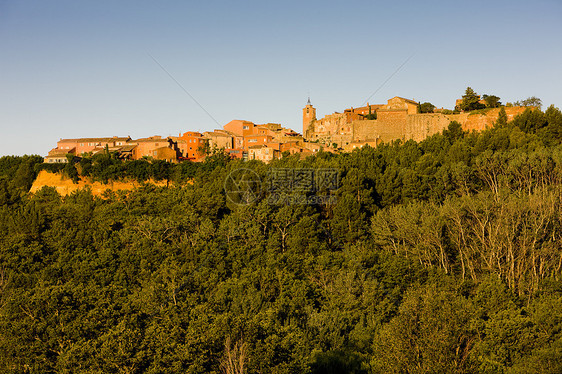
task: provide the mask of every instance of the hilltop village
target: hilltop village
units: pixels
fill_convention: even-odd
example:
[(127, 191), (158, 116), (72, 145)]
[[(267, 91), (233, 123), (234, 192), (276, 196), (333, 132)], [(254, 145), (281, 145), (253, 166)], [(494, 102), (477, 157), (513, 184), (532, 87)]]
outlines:
[(278, 124), (267, 124), (257, 125), (249, 121), (233, 120), (220, 129), (204, 133), (190, 131), (179, 135), (166, 137), (154, 136), (138, 139), (123, 137), (61, 139), (57, 142), (57, 147), (51, 150), (45, 159), (46, 163), (65, 163), (68, 159), (68, 155), (75, 156), (105, 152), (115, 153), (119, 158), (127, 160), (135, 160), (146, 158), (175, 162), (188, 160), (195, 162), (202, 161), (209, 152), (215, 150), (222, 150), (233, 158), (262, 160), (266, 162), (279, 157), (282, 152), (310, 154), (319, 150), (320, 145), (304, 142), (301, 135)]
[[(396, 140), (408, 140), (421, 141), (429, 136), (442, 132), (453, 121), (460, 123), (464, 131), (481, 131), (494, 125), (498, 119), (501, 109), (505, 110), (508, 121), (527, 110), (525, 106), (511, 106), (499, 108), (489, 108), (478, 111), (471, 111), (435, 109), (430, 113), (421, 113), (420, 106), (418, 102), (400, 97), (393, 97), (384, 104), (367, 105), (362, 107), (345, 109), (342, 113), (338, 112), (326, 116), (321, 119), (316, 119), (316, 110), (309, 101), (303, 110), (303, 135), (306, 140), (349, 151), (367, 144), (373, 147)], [(483, 101), (478, 97), (481, 106)], [(456, 104), (458, 109), (459, 99)]]
[(498, 119), (501, 110), (505, 110), (507, 120), (511, 120), (527, 108), (523, 106), (513, 106), (498, 108), (491, 108), (481, 111), (449, 111), (442, 109), (436, 109), (429, 113), (421, 113), (419, 102), (401, 97), (393, 97), (384, 104), (368, 104), (362, 107), (346, 109), (342, 112), (335, 112), (320, 119), (316, 119), (316, 109), (309, 100), (303, 110), (303, 128), (301, 134), (275, 123), (259, 124), (243, 120), (234, 120), (224, 125), (222, 129), (202, 133), (190, 131), (174, 136), (165, 137), (155, 136), (137, 139), (117, 136), (102, 138), (59, 139), (56, 148), (52, 149), (44, 159), (45, 163), (66, 163), (72, 157), (105, 152), (115, 153), (119, 159), (134, 160), (145, 158), (176, 162), (188, 160), (195, 162), (202, 161), (209, 152), (221, 150), (233, 158), (268, 162), (281, 157), (282, 153), (297, 154), (305, 157), (321, 150), (332, 152), (341, 151), (351, 151), (356, 148), (368, 145), (373, 147), (396, 140), (411, 140), (420, 141), (447, 128), (452, 121), (459, 122), (465, 131), (480, 131), (492, 126)]

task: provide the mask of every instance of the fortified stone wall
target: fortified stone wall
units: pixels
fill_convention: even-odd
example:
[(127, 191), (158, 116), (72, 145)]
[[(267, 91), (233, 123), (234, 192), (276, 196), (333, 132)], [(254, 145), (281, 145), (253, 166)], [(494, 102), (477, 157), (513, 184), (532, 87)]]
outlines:
[[(378, 137), (384, 142), (388, 142), (397, 139), (403, 139), (406, 134), (406, 127), (408, 115), (408, 109), (398, 109), (396, 110), (380, 110), (376, 113), (378, 117), (376, 121), (377, 123), (376, 129)], [(360, 141), (364, 139), (356, 139)]]
[(356, 121), (352, 123), (353, 127), (353, 142), (371, 141), (376, 140), (383, 142), (388, 142), (399, 139), (406, 140), (410, 139), (410, 135), (408, 133), (408, 117), (407, 110), (399, 110), (395, 111), (381, 111), (377, 120), (366, 120)]
[[(488, 127), (492, 127), (497, 120), (498, 116), (499, 116), (500, 108), (491, 109), (484, 114), (468, 114), (467, 118), (463, 121), (455, 119), (461, 123), (465, 131), (480, 131), (484, 130)], [(512, 120), (518, 115), (522, 114), (528, 107), (505, 107), (508, 122)], [(458, 115), (462, 116), (463, 114)]]
[(307, 139), (311, 140), (322, 139), (329, 137), (337, 136), (338, 134), (345, 133), (351, 135), (351, 123), (348, 123), (346, 115), (342, 113), (334, 113), (326, 116), (320, 120), (314, 121), (309, 128), (306, 135)]
[(421, 141), (432, 135), (440, 132), (447, 128), (452, 119), (445, 115), (430, 113), (432, 114), (417, 114), (408, 116), (404, 134), (404, 140), (408, 140), (411, 139), (417, 141)]
[[(439, 113), (419, 114), (411, 114), (411, 109), (377, 109), (377, 120), (358, 120), (350, 122), (344, 113), (335, 113), (313, 122), (306, 135), (307, 140), (313, 141), (317, 140), (322, 143), (329, 144), (336, 143), (342, 147), (352, 142), (360, 142), (377, 140), (385, 143), (400, 139), (405, 141), (410, 140), (421, 141), (430, 136), (441, 132), (446, 129), (451, 121), (456, 121), (460, 123), (464, 131), (481, 131), (493, 126), (499, 116), (500, 108), (491, 109), (481, 113), (464, 113), (447, 115)], [(510, 107), (505, 109), (509, 121), (526, 110), (526, 107)]]

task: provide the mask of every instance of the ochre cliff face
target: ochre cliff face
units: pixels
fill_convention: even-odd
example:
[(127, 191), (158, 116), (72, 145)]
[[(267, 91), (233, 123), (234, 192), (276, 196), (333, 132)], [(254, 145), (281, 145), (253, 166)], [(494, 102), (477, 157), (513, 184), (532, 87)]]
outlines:
[[(461, 123), (465, 131), (482, 131), (488, 127), (492, 127), (497, 120), (499, 115), (500, 109), (496, 107), (495, 109), (491, 109), (484, 114), (468, 114), (468, 115), (465, 121), (457, 121)], [(522, 114), (528, 107), (507, 107), (503, 109), (505, 109), (507, 116), (508, 121), (512, 120), (518, 115)]]
[[(31, 193), (35, 193), (45, 186), (54, 187), (58, 193), (64, 196), (68, 195), (75, 191), (87, 188), (89, 188), (93, 195), (100, 196), (104, 194), (106, 190), (116, 191), (119, 190), (131, 190), (140, 187), (143, 183), (135, 181), (124, 182), (122, 181), (116, 181), (105, 184), (98, 182), (93, 182), (85, 180), (82, 180), (77, 183), (73, 183), (70, 179), (64, 177), (60, 174), (56, 173), (52, 173), (42, 170), (39, 173), (30, 190)], [(146, 183), (158, 186), (167, 186), (166, 181), (147, 181)]]

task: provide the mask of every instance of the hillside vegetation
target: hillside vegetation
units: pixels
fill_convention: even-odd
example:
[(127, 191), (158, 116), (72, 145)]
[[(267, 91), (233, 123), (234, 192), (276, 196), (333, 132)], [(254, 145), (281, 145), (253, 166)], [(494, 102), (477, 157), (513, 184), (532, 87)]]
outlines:
[[(501, 123), (481, 133), (464, 133), (458, 123), (422, 142), (394, 143), (338, 155), (321, 152), (304, 160), (291, 156), (270, 163), (230, 161), (218, 154), (199, 164), (158, 164), (163, 173), (138, 177), (169, 180), (169, 188), (144, 185), (131, 191), (94, 196), (88, 188), (63, 196), (47, 186), (33, 194), (27, 192), (42, 165), (40, 156), (0, 158), (0, 371), (8, 373), (403, 373), (562, 373), (562, 113), (552, 106), (545, 111), (529, 110), (510, 123)], [(244, 167), (252, 170), (266, 182), (270, 168), (338, 169), (337, 204), (311, 205), (269, 205), (265, 195), (250, 205), (234, 205), (225, 198), (224, 181), (231, 171)], [(147, 161), (141, 168), (102, 155), (84, 164), (63, 166), (71, 179), (84, 175), (106, 181), (119, 179), (129, 170), (156, 168)]]

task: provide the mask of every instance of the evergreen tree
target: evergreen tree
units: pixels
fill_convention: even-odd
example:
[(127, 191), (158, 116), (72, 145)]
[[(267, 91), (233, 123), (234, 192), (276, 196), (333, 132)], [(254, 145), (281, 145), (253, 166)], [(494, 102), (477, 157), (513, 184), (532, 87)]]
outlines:
[(467, 87), (465, 93), (462, 97), (462, 101), (459, 106), (459, 109), (465, 111), (469, 111), (481, 109), (485, 107), (485, 105), (480, 103), (480, 96), (476, 94), (476, 93), (471, 87)]
[(496, 124), (499, 126), (505, 126), (507, 123), (508, 118), (504, 107), (502, 107), (499, 112), (498, 117)]

